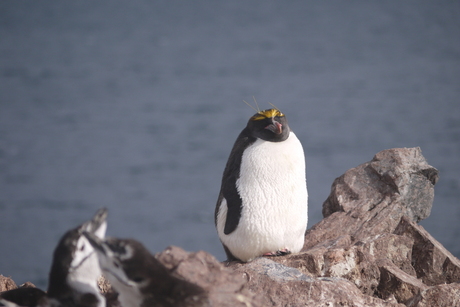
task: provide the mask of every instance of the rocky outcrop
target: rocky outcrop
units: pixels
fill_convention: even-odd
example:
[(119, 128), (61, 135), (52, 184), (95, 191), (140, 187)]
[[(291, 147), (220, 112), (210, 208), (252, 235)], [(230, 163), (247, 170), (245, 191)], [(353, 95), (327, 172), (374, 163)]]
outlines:
[[(331, 193), (323, 205), (324, 219), (307, 231), (304, 248), (300, 253), (279, 257), (261, 257), (249, 263), (233, 262), (220, 263), (212, 256), (204, 252), (189, 253), (177, 247), (171, 247), (155, 256), (167, 268), (171, 275), (198, 286), (203, 294), (199, 301), (202, 306), (373, 306), (407, 306), (414, 307), (437, 306), (460, 306), (460, 261), (451, 254), (422, 227), (416, 223), (430, 215), (434, 192), (434, 186), (438, 179), (438, 171), (425, 161), (419, 148), (388, 149), (379, 153), (370, 161), (349, 170), (333, 182)], [(187, 289), (174, 289), (183, 293), (187, 297)]]
[(407, 237), (414, 241), (412, 248), (412, 265), (415, 269), (417, 278), (421, 279), (425, 284), (431, 286), (446, 283), (451, 283), (460, 282), (460, 261), (449, 252), (422, 227), (412, 222), (405, 217), (404, 216), (395, 231), (396, 234)]
[(307, 232), (304, 250), (310, 248), (321, 242), (337, 238), (338, 234), (349, 235), (356, 241), (387, 233), (392, 233), (398, 224), (402, 216), (407, 216), (410, 220), (417, 222), (427, 217), (431, 211), (434, 194), (434, 186), (438, 179), (438, 170), (428, 165), (419, 148), (411, 148), (409, 149), (392, 149), (379, 152), (371, 161), (349, 170), (333, 182), (331, 193), (323, 205), (323, 214), (325, 218)]
[(200, 306), (249, 306), (263, 306), (259, 304), (260, 300), (257, 296), (257, 294), (250, 291), (245, 286), (247, 281), (234, 271), (224, 266), (213, 256), (205, 252), (201, 251), (194, 253), (189, 253), (178, 247), (168, 247), (166, 250), (156, 255), (157, 259), (170, 271), (172, 275), (199, 287), (204, 297), (200, 299)]
[[(240, 291), (244, 292), (245, 301), (232, 306), (420, 306), (460, 306), (458, 295), (460, 261), (451, 254), (437, 241), (416, 223), (429, 216), (434, 196), (434, 186), (438, 179), (438, 171), (426, 162), (419, 148), (388, 149), (378, 153), (372, 160), (348, 171), (334, 181), (329, 198), (323, 204), (324, 219), (307, 231), (305, 245), (301, 253), (281, 257), (261, 258), (249, 263), (231, 262), (226, 264), (225, 275), (234, 276), (225, 282), (231, 291), (224, 292), (225, 287), (215, 288), (212, 282), (208, 291), (214, 291), (222, 297), (233, 297)], [(190, 259), (181, 264), (188, 269), (187, 278), (196, 274), (196, 266), (186, 264)], [(213, 279), (219, 273), (214, 269)]]
[(2, 292), (15, 289), (18, 288), (18, 287), (14, 281), (9, 277), (4, 276), (0, 274), (0, 292)]
[(434, 307), (432, 306), (441, 307), (456, 307), (460, 306), (460, 283), (452, 283), (450, 284), (442, 284), (435, 286), (429, 288), (419, 293), (406, 303), (408, 307)]

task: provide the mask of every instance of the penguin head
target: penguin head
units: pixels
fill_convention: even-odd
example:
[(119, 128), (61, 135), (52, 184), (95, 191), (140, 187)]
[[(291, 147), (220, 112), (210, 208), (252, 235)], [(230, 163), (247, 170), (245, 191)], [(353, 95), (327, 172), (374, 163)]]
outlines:
[(285, 115), (276, 109), (268, 109), (266, 110), (260, 111), (252, 116), (249, 120), (246, 128), (253, 137), (272, 142), (281, 142), (285, 140), (289, 137), (290, 129)]
[(72, 259), (70, 265), (69, 271), (73, 272), (77, 270), (88, 260), (92, 257), (93, 263), (97, 258), (94, 253), (94, 249), (83, 234), (83, 232), (88, 232), (92, 233), (100, 238), (104, 238), (107, 227), (107, 221), (106, 223), (107, 213), (107, 208), (103, 208), (98, 210), (92, 219), (84, 223), (73, 231), (73, 238), (67, 241), (71, 251), (72, 255)]
[(90, 232), (101, 238), (104, 237), (107, 225), (106, 221), (107, 213), (107, 209), (103, 208), (98, 210), (92, 219), (75, 228), (68, 231), (63, 235), (54, 252), (52, 268), (50, 274), (50, 279), (54, 276), (53, 273), (59, 273), (58, 276), (67, 276), (69, 273), (77, 271), (94, 253), (94, 249), (83, 234), (83, 232)]

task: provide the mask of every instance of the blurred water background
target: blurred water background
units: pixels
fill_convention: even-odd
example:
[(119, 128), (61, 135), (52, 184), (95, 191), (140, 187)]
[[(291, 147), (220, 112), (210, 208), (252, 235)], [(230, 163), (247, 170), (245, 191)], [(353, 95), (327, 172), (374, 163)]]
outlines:
[(12, 277), (18, 283), (29, 281), (46, 288), (53, 249), (64, 232), (88, 219), (101, 207), (109, 207), (108, 236), (137, 238), (153, 252), (159, 252), (169, 245), (177, 245), (189, 251), (205, 250), (224, 261), (224, 254), (214, 227), (213, 215), (223, 169), (234, 140), (254, 112), (241, 101), (251, 101), (254, 95), (262, 108), (269, 108), (270, 101), (284, 112), (305, 148), (309, 194), (309, 228), (322, 219), (321, 206), (328, 195), (333, 180), (349, 169), (372, 159), (375, 153), (388, 148), (420, 146), (427, 161), (440, 171), (432, 214), (421, 224), (456, 256), (460, 257), (460, 1), (260, 1), (28, 1), (4, 0), (0, 3), (0, 273)]

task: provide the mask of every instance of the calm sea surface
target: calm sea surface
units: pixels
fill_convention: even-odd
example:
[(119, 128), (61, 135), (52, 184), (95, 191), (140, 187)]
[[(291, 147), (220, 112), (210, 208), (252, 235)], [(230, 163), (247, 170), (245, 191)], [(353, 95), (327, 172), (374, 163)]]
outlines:
[(432, 215), (421, 224), (454, 254), (460, 256), (460, 4), (456, 1), (288, 1), (28, 1), (4, 0), (0, 3), (0, 273), (12, 277), (18, 283), (29, 281), (46, 288), (53, 249), (64, 232), (88, 219), (101, 207), (109, 207), (108, 236), (137, 238), (155, 253), (170, 245), (177, 245), (189, 251), (205, 250), (224, 261), (224, 254), (214, 228), (213, 215), (223, 169), (234, 140), (254, 112), (242, 102), (255, 96), (261, 108), (268, 108), (270, 101), (284, 112), (305, 148), (309, 194), (309, 227), (321, 220), (321, 205), (328, 195), (333, 180), (349, 169), (372, 159), (375, 153), (387, 148), (420, 146), (429, 163), (440, 170)]

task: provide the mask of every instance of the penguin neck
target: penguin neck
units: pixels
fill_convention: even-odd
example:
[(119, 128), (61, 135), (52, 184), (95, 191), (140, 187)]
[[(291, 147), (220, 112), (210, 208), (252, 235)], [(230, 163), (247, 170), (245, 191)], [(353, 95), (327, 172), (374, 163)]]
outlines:
[(237, 139), (245, 139), (248, 144), (250, 144), (254, 143), (257, 139), (257, 137), (253, 136), (253, 135), (248, 127), (244, 128), (246, 129), (243, 129)]

